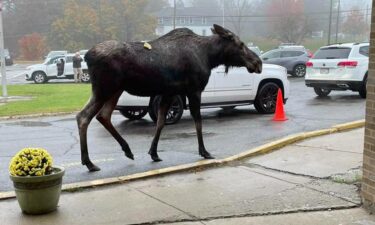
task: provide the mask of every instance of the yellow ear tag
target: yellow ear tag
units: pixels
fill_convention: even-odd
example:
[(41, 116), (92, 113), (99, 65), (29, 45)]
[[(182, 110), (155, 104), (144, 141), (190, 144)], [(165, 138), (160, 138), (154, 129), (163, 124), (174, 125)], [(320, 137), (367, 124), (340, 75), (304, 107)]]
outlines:
[(144, 44), (144, 48), (151, 50), (152, 48), (152, 47), (149, 43), (145, 42)]

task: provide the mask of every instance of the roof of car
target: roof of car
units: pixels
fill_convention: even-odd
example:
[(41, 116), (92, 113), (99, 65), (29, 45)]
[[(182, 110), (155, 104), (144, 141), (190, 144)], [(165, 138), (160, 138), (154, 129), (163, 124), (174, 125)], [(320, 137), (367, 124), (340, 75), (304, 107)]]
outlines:
[(320, 47), (322, 48), (337, 47), (352, 47), (356, 45), (361, 45), (359, 46), (365, 45), (369, 45), (369, 43), (368, 42), (365, 42), (361, 43), (338, 43), (325, 46)]

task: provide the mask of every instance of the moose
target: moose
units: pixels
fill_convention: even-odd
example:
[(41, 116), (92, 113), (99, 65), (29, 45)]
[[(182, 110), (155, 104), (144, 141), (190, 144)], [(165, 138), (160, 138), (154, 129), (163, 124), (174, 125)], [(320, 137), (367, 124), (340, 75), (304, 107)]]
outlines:
[(101, 170), (89, 159), (87, 140), (87, 129), (94, 116), (118, 142), (127, 157), (134, 160), (133, 154), (128, 144), (116, 130), (111, 122), (111, 116), (119, 98), (123, 91), (139, 96), (162, 96), (158, 110), (156, 130), (149, 152), (151, 159), (155, 162), (161, 161), (157, 152), (158, 141), (165, 122), (165, 118), (174, 96), (178, 95), (187, 96), (190, 111), (195, 124), (198, 141), (200, 156), (206, 159), (214, 158), (205, 148), (202, 135), (202, 126), (200, 109), (201, 101), (201, 94), (208, 82), (212, 69), (220, 65), (224, 65), (227, 73), (230, 67), (246, 67), (249, 73), (262, 73), (262, 60), (253, 52), (232, 32), (214, 23), (211, 36), (199, 36), (189, 29), (185, 28), (178, 28), (148, 43), (138, 42), (129, 42), (107, 41), (97, 44), (88, 51), (85, 56), (92, 84), (92, 92), (91, 97), (86, 105), (76, 116), (79, 132), (82, 164), (91, 172)]

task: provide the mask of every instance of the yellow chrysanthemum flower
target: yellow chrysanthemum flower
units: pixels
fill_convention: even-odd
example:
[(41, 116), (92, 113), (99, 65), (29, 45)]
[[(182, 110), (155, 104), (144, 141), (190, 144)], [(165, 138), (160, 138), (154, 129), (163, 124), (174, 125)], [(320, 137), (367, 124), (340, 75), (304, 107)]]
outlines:
[(12, 159), (9, 166), (9, 170), (11, 175), (16, 176), (42, 176), (48, 174), (52, 171), (52, 166), (53, 160), (51, 156), (45, 149), (39, 148), (24, 148), (15, 155)]

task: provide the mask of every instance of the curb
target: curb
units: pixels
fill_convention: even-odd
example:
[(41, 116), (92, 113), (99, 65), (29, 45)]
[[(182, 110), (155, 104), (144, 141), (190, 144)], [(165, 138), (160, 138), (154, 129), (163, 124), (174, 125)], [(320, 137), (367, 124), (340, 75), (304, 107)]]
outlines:
[[(365, 124), (365, 119), (332, 126), (331, 128), (299, 133), (285, 137), (240, 153), (220, 160), (204, 160), (193, 163), (158, 169), (130, 175), (111, 178), (108, 178), (91, 181), (87, 181), (69, 184), (64, 184), (62, 187), (62, 191), (67, 192), (73, 192), (82, 189), (97, 187), (106, 185), (117, 184), (163, 175), (197, 169), (202, 169), (214, 166), (223, 165), (246, 158), (268, 153), (299, 141), (314, 137), (322, 136), (363, 127)], [(9, 192), (0, 192), (0, 200), (15, 198), (15, 194), (14, 190)]]

